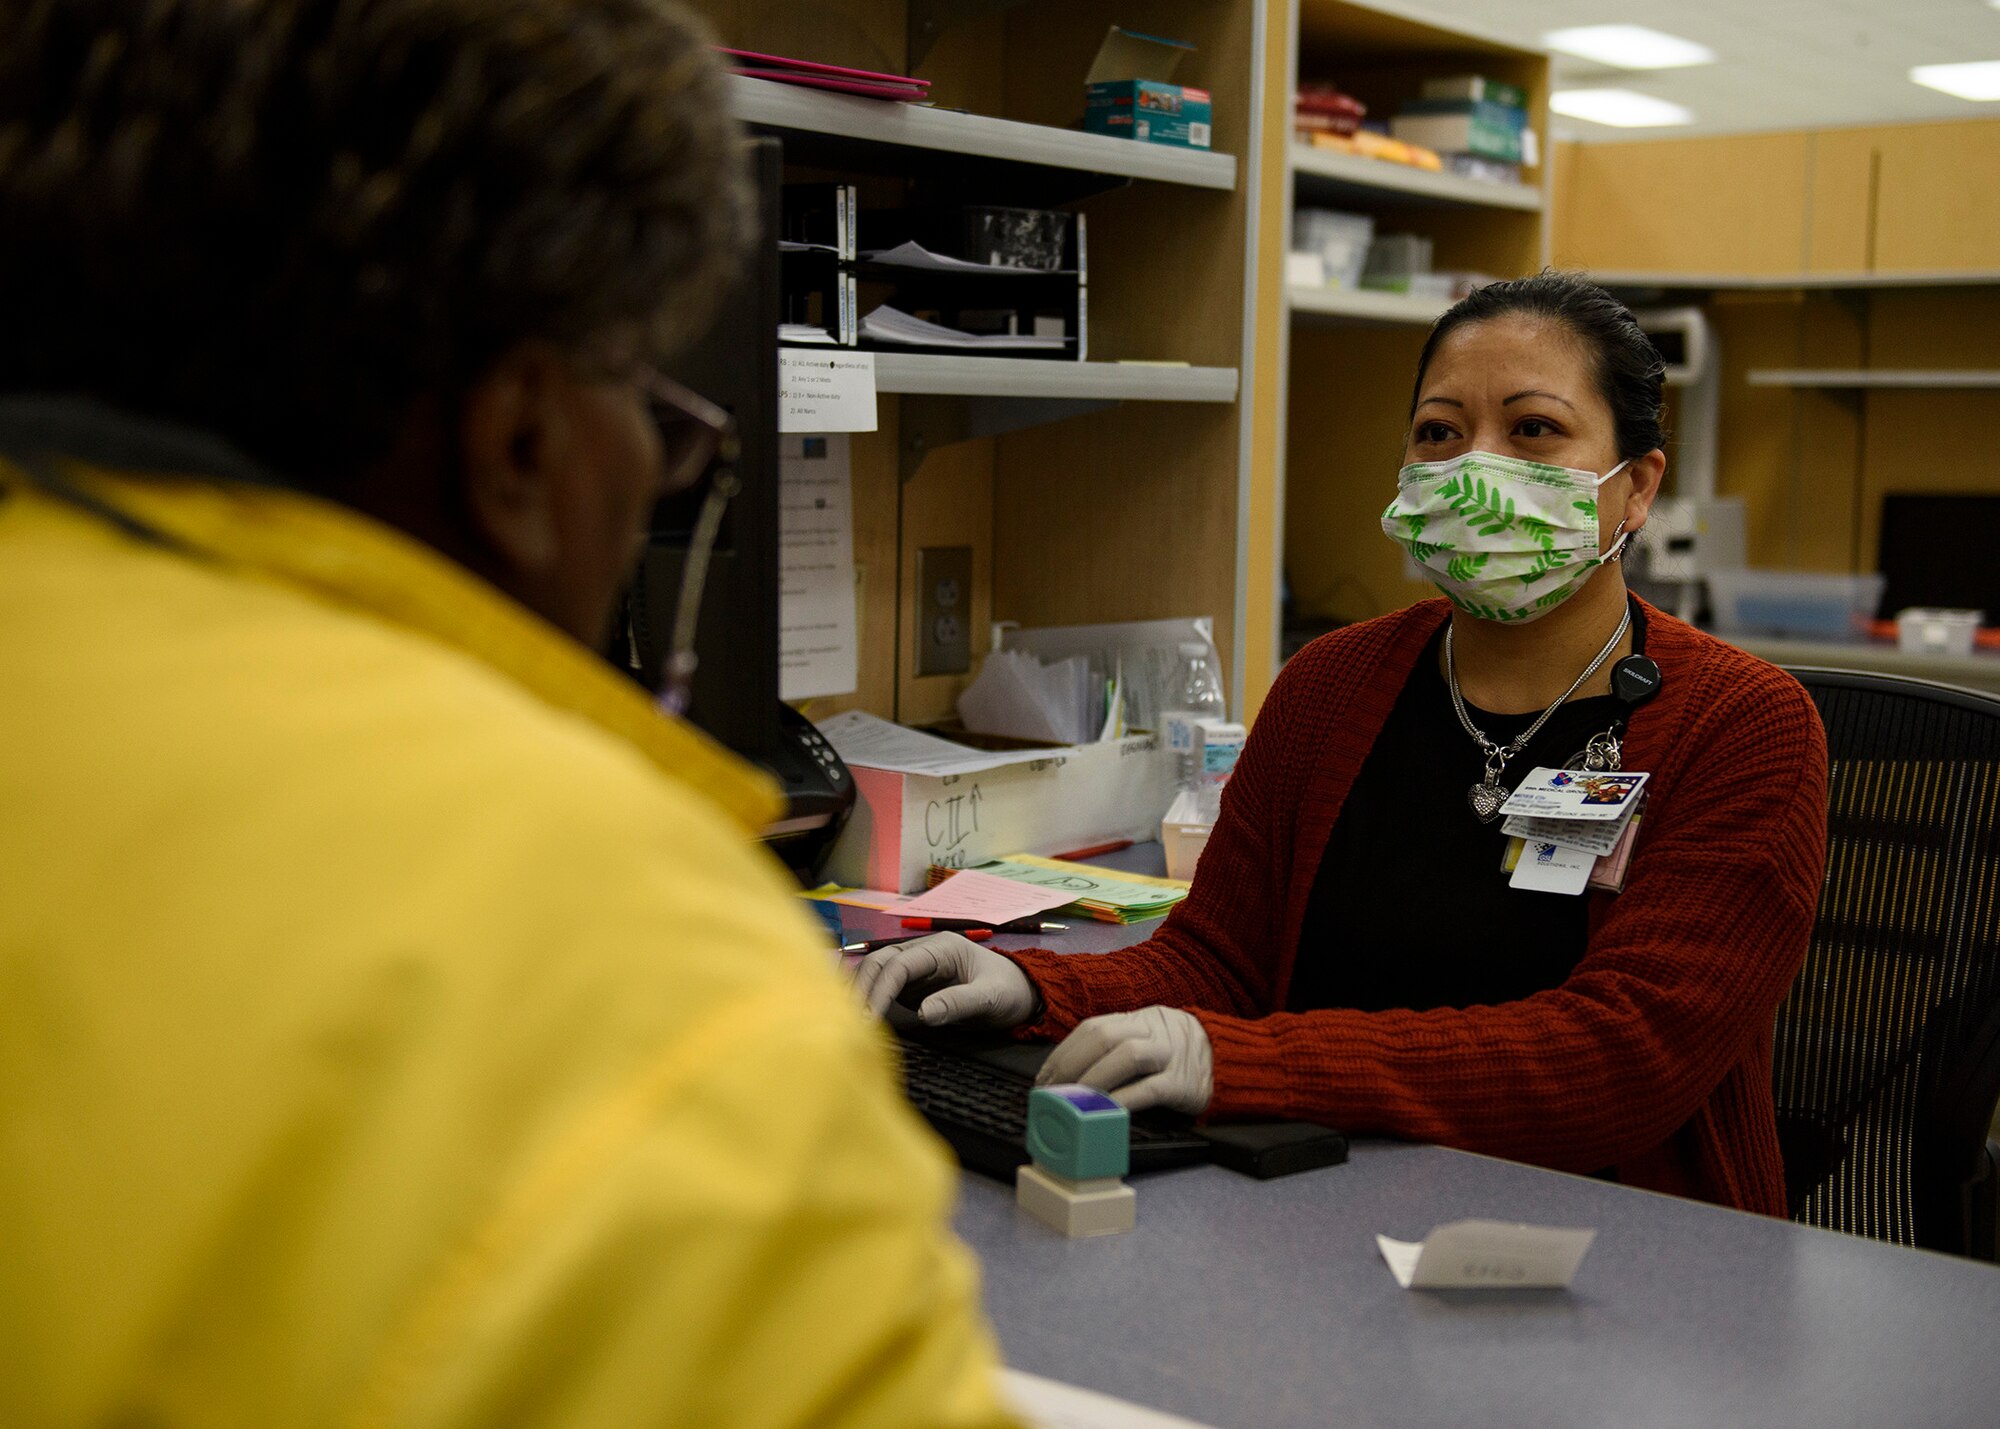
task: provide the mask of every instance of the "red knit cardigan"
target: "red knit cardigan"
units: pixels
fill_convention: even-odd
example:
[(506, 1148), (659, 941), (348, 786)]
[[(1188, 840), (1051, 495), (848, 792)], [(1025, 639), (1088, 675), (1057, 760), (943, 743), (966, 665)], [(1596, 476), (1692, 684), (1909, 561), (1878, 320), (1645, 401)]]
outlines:
[[(1305, 907), (1342, 802), (1422, 652), (1448, 613), (1441, 599), (1320, 637), (1284, 666), (1246, 746), (1188, 896), (1151, 940), (1105, 956), (1066, 956), (1043, 950), (1009, 953), (1036, 982), (1046, 1013), (1028, 1032), (1060, 1036), (1091, 1015), (1157, 1004), (1189, 1009), (1203, 1022), (1213, 1048), (1213, 1117), (1299, 1117), (1366, 1133), (1421, 1140), (1577, 1173), (1611, 1169), (1621, 1183), (1780, 1216), (1786, 1208), (1770, 1078), (1773, 1020), (1806, 952), (1824, 871), (1826, 758), (1823, 730), (1809, 696), (1785, 673), (1648, 606), (1646, 650), (1664, 673), (1661, 693), (1631, 717), (1623, 767), (1652, 774), (1644, 817), (1621, 894), (1591, 891), (1587, 953), (1562, 985), (1504, 1005), (1410, 1010), (1284, 1012)], [(1451, 919), (1453, 910), (1430, 902), (1413, 857), (1407, 882), (1354, 890), (1354, 896), (1398, 899), (1413, 918)], [(1473, 816), (1454, 806), (1438, 818)]]

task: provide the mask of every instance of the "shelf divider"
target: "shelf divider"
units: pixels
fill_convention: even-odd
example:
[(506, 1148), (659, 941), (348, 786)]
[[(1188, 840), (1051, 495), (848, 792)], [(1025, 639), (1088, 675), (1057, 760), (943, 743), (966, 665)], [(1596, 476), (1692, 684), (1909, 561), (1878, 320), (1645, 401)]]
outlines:
[(1343, 289), (1294, 286), (1286, 290), (1293, 322), (1326, 326), (1428, 326), (1452, 305), (1451, 301), (1369, 289)]
[(1836, 369), (1754, 369), (1747, 372), (1745, 381), (1752, 386), (1850, 390), (1873, 389), (1936, 390), (2000, 389), (2000, 370)]
[(1505, 184), (1428, 171), (1387, 161), (1295, 143), (1291, 147), (1291, 171), (1299, 199), (1363, 205), (1486, 207), (1537, 213), (1545, 206), (1541, 189), (1525, 184)]
[(1232, 192), (1237, 182), (1237, 159), (1233, 156), (1000, 119), (932, 107), (821, 91), (800, 86), (736, 75), (730, 78), (730, 103), (736, 116), (750, 126), (885, 146), (1106, 177), (1120, 181), (1140, 180)]

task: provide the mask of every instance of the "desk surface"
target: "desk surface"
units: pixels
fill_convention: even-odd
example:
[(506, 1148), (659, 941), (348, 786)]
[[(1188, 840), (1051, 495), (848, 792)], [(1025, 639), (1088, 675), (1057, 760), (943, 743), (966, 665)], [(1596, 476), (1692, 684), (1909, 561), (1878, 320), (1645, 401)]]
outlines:
[[(1069, 1242), (1015, 1208), (1010, 1187), (965, 1176), (956, 1227), (984, 1261), (986, 1301), (1011, 1365), (1224, 1426), (1431, 1425), (1967, 1425), (2000, 1423), (2000, 1269), (1434, 1147), (1360, 1143), (1346, 1165), (1262, 1184), (1210, 1166), (1137, 1178), (1138, 1227), (1125, 1235)], [(1420, 1240), (1435, 1224), (1475, 1217), (1597, 1227), (1600, 1233), (1569, 1292), (1410, 1292), (1399, 1288), (1380, 1258), (1374, 1235)]]
[[(1309, 1426), (1561, 1425), (1956, 1426), (2000, 1424), (2000, 1269), (1437, 1147), (1362, 1141), (1346, 1165), (1262, 1183), (1210, 1166), (1137, 1177), (1138, 1227), (1125, 1235), (1069, 1242), (1016, 1209), (1011, 1188), (977, 1175), (963, 1176), (956, 1228), (984, 1262), (985, 1299), (1011, 1365), (1233, 1429)], [(1469, 1217), (1595, 1227), (1600, 1233), (1569, 1292), (1409, 1292), (1398, 1287), (1380, 1258), (1375, 1234), (1417, 1241), (1436, 1225)], [(1158, 925), (1077, 924), (1066, 935), (1023, 940), (1088, 954), (1146, 938)], [(1117, 857), (1130, 871), (1149, 871), (1159, 846), (1142, 844)]]

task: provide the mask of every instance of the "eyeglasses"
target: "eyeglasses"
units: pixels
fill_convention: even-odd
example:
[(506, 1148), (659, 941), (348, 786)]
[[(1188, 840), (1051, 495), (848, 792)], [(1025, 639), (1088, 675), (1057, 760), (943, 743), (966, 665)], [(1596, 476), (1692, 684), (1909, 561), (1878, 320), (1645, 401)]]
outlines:
[(738, 458), (738, 437), (734, 419), (725, 409), (654, 369), (641, 369), (637, 380), (647, 402), (662, 445), (663, 491), (670, 494), (691, 485), (711, 463), (719, 458), (732, 467)]
[(700, 608), (710, 560), (727, 505), (741, 488), (734, 468), (741, 451), (733, 418), (724, 409), (662, 374), (647, 369), (639, 379), (659, 431), (667, 492), (683, 490), (713, 465), (711, 482), (688, 542), (667, 653), (662, 666), (661, 707), (674, 716), (685, 715), (690, 707), (693, 677), (698, 663), (695, 646)]

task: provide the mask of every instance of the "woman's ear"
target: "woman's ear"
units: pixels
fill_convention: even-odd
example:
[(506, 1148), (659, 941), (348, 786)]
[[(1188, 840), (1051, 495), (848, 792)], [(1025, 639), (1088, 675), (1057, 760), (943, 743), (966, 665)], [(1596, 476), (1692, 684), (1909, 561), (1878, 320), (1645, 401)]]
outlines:
[(1663, 481), (1666, 463), (1664, 452), (1656, 448), (1631, 462), (1626, 471), (1631, 483), (1623, 514), (1624, 528), (1628, 534), (1635, 534), (1644, 526)]

